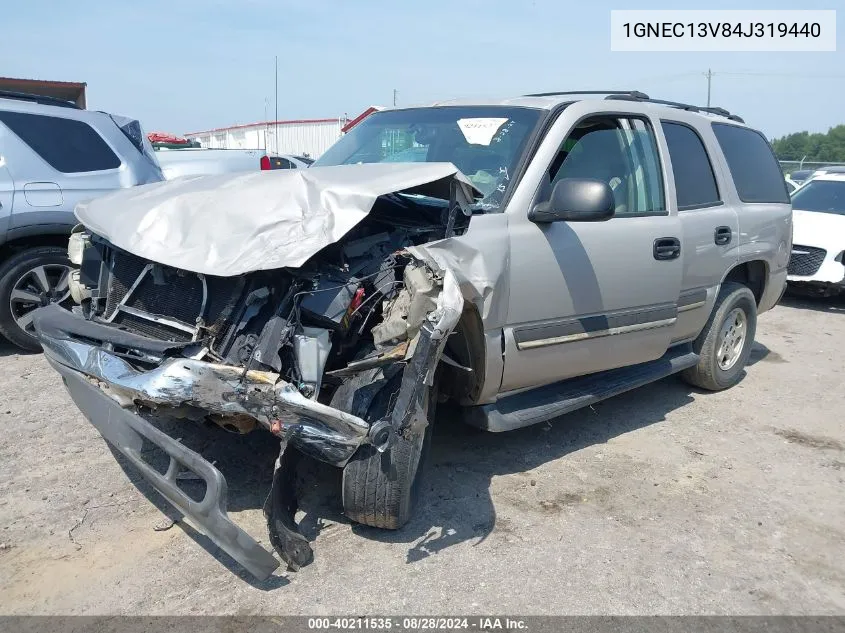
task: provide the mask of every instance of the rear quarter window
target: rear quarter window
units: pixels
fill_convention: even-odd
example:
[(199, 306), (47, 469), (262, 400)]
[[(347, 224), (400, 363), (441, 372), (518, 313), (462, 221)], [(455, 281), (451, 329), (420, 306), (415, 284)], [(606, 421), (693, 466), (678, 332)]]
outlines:
[(674, 176), (678, 208), (681, 210), (707, 207), (722, 204), (711, 162), (701, 139), (696, 131), (684, 124), (664, 121), (662, 127), (670, 155)]
[(53, 168), (64, 173), (79, 173), (119, 168), (121, 160), (90, 125), (78, 120), (19, 112), (0, 111), (0, 120), (16, 135)]
[(713, 123), (712, 127), (719, 144), (724, 154), (741, 201), (751, 203), (789, 203), (790, 199), (781, 169), (768, 142), (762, 134), (754, 130), (729, 124)]

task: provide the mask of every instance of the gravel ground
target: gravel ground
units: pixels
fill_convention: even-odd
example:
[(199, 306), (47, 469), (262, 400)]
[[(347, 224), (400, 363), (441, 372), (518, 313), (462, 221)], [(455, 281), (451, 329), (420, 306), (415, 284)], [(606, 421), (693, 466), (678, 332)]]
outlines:
[[(486, 434), (446, 421), (435, 432), (425, 506), (401, 532), (383, 532), (349, 525), (342, 517), (332, 494), (339, 471), (309, 463), (303, 468), (303, 530), (314, 543), (315, 562), (297, 573), (282, 572), (261, 584), (182, 520), (168, 529), (167, 510), (148, 488), (136, 489), (131, 468), (125, 471), (96, 431), (80, 415), (41, 355), (22, 355), (0, 343), (0, 420), (4, 433), (0, 456), (0, 612), (18, 614), (518, 613), (523, 614), (845, 614), (845, 393), (841, 363), (845, 353), (845, 299), (811, 301), (790, 299), (761, 318), (751, 364), (738, 387), (718, 394), (698, 393), (674, 377), (539, 427), (503, 434)], [(230, 515), (266, 544), (261, 506), (277, 448), (266, 433), (240, 437), (186, 427), (180, 430), (186, 444), (201, 448), (228, 476)]]

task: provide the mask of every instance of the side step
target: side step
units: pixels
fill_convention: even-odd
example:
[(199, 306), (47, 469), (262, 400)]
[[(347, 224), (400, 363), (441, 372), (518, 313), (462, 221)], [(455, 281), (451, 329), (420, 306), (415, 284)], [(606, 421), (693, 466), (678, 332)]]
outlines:
[(668, 351), (663, 357), (649, 362), (574, 378), (505, 397), (492, 404), (470, 407), (465, 410), (465, 421), (469, 424), (493, 432), (509, 431), (549, 420), (630, 390), (650, 383), (696, 365), (700, 356), (693, 352), (690, 345), (681, 345)]

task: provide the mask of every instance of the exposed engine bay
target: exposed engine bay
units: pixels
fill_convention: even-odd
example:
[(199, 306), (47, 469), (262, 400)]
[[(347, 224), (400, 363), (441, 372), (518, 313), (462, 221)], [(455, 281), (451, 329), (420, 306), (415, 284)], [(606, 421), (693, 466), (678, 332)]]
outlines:
[[(404, 248), (463, 232), (469, 220), (465, 214), (448, 211), (447, 206), (425, 198), (399, 194), (379, 199), (368, 219), (341, 242), (325, 248), (301, 268), (259, 271), (231, 277), (215, 277), (172, 268), (133, 255), (78, 227), (71, 239), (72, 262), (80, 267), (72, 272), (71, 291), (86, 319), (170, 343), (181, 356), (208, 362), (244, 367), (245, 371), (276, 372), (307, 398), (316, 399), (356, 371), (409, 358), (422, 323), (434, 311), (443, 288), (443, 274), (414, 259)], [(164, 358), (128, 348), (112, 353), (145, 370), (161, 362)], [(220, 419), (222, 427), (237, 428)]]
[[(451, 185), (449, 198), (404, 191), (377, 196), (367, 216), (336, 242), (326, 245), (299, 267), (257, 270), (231, 276), (212, 275), (169, 266), (134, 254), (80, 224), (72, 233), (69, 248), (72, 296), (78, 304), (72, 315), (46, 307), (36, 318), (36, 328), (52, 365), (73, 370), (123, 408), (142, 417), (148, 413), (215, 424), (230, 432), (247, 433), (261, 426), (281, 439), (281, 453), (265, 510), (274, 548), (293, 570), (311, 559), (311, 548), (296, 528), (291, 449), (336, 466), (344, 466), (362, 445), (369, 444), (384, 453), (397, 436), (424, 433), (427, 422), (423, 402), (441, 361), (469, 372), (443, 350), (460, 317), (464, 301), (454, 275), (410, 254), (414, 246), (461, 234), (468, 228), (471, 214), (466, 199)], [(391, 410), (383, 419), (368, 419), (367, 406), (388, 383), (394, 386)], [(257, 575), (264, 575), (268, 562), (254, 563), (261, 553), (234, 556)], [(363, 372), (370, 372), (367, 386), (352, 394), (340, 387)], [(224, 513), (203, 526), (212, 531), (228, 520)], [(189, 461), (169, 453), (184, 468)]]

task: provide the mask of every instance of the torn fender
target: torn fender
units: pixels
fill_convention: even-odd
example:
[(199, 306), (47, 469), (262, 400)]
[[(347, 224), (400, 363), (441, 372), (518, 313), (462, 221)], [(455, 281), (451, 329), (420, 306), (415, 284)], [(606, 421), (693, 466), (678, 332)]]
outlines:
[(433, 269), (452, 272), (464, 299), (475, 306), (487, 329), (503, 327), (507, 321), (509, 286), (508, 288), (509, 243), (506, 214), (494, 213), (476, 217), (463, 235), (447, 238), (408, 248), (410, 254)]
[(338, 241), (369, 214), (378, 196), (401, 192), (419, 194), (450, 200), (453, 182), (458, 183), (458, 204), (482, 195), (452, 163), (383, 163), (310, 168), (306, 170), (284, 170), (187, 177), (126, 189), (77, 205), (76, 217), (90, 230), (122, 249), (145, 259), (176, 268), (209, 275), (228, 277), (255, 271), (287, 267), (298, 268), (324, 247)]

